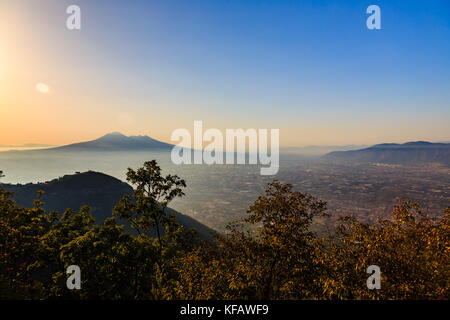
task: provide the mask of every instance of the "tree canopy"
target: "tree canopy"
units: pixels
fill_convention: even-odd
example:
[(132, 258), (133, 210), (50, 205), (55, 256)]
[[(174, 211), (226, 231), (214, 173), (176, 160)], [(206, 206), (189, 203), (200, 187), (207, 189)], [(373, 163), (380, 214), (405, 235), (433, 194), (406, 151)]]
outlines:
[[(89, 207), (85, 206), (78, 211), (68, 209), (62, 213), (44, 211), (40, 192), (32, 208), (20, 207), (13, 199), (13, 193), (0, 190), (0, 299), (305, 299), (449, 299), (450, 262), (450, 207), (439, 217), (428, 216), (412, 201), (401, 201), (395, 206), (391, 219), (380, 220), (373, 224), (363, 223), (351, 216), (344, 216), (324, 235), (313, 232), (314, 222), (328, 219), (326, 203), (309, 194), (295, 191), (292, 185), (275, 181), (269, 184), (266, 191), (250, 207), (246, 218), (230, 224), (226, 234), (218, 235), (214, 243), (200, 242), (192, 230), (186, 230), (166, 211), (172, 200), (184, 195), (185, 181), (176, 175), (163, 175), (156, 161), (148, 161), (138, 170), (128, 169), (127, 181), (134, 186), (133, 196), (125, 195), (117, 204), (110, 217), (100, 224), (96, 223)], [(79, 265), (81, 272), (81, 289), (68, 290), (66, 268), (71, 265)], [(381, 289), (369, 290), (366, 284), (369, 265), (379, 266), (381, 273)], [(122, 225), (125, 220), (136, 231), (130, 232)]]

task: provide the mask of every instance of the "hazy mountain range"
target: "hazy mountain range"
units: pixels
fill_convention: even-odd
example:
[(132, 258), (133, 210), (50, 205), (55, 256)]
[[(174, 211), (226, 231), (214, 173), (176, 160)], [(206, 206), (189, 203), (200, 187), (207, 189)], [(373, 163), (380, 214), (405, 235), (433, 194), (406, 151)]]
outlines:
[(34, 148), (43, 147), (41, 148), (48, 147), (57, 147), (54, 145), (42, 144), (30, 143), (26, 143), (28, 144), (18, 145), (8, 145), (0, 144), (0, 147), (3, 148), (9, 147), (12, 148), (16, 147), (19, 148)]
[[(42, 150), (47, 151), (128, 151), (126, 150), (136, 151), (166, 150), (172, 148), (173, 145), (156, 140), (147, 136), (126, 136), (118, 132), (112, 132), (114, 133), (109, 133), (95, 140), (77, 143), (61, 146), (56, 146), (41, 144), (27, 144), (19, 146), (0, 145), (0, 147), (8, 147), (8, 151), (12, 150), (15, 146), (20, 150), (32, 149), (38, 147)], [(369, 146), (365, 145), (353, 145), (331, 146), (320, 146), (310, 145), (312, 146), (298, 147), (284, 147), (280, 148), (280, 153), (299, 155), (320, 156), (333, 151), (357, 150)]]
[(379, 163), (402, 164), (436, 163), (450, 164), (450, 143), (434, 143), (422, 141), (418, 141), (416, 142), (410, 142), (402, 144), (390, 143), (378, 144), (371, 147), (358, 150), (342, 151), (333, 151), (323, 156), (322, 159), (327, 161), (348, 162), (370, 162)]
[[(370, 147), (353, 145), (333, 146), (284, 147), (280, 149), (281, 154), (321, 156), (321, 160), (339, 162), (339, 161), (352, 162), (373, 162), (399, 164), (426, 163), (434, 162), (450, 164), (450, 143), (434, 143), (422, 141), (416, 142), (409, 142), (402, 144), (390, 143), (378, 144)], [(126, 136), (118, 132), (113, 132), (94, 140), (50, 148), (29, 150), (24, 151), (42, 154), (56, 152), (91, 152), (144, 151), (170, 151), (173, 145), (156, 140), (146, 136)]]
[(281, 153), (303, 155), (317, 156), (321, 156), (333, 151), (341, 151), (356, 150), (364, 148), (370, 146), (366, 145), (353, 145), (331, 146), (325, 145), (321, 146), (313, 145), (302, 147), (281, 147), (280, 150)]
[(159, 149), (170, 149), (174, 146), (151, 138), (147, 136), (126, 136), (118, 132), (114, 132), (105, 135), (97, 139), (90, 141), (71, 144), (54, 148), (47, 150), (58, 151), (145, 151)]

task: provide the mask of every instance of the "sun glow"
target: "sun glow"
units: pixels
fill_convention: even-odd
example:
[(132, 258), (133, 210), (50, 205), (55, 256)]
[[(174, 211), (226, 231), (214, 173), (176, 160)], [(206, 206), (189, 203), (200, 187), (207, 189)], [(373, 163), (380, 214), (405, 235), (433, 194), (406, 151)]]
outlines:
[(36, 90), (41, 93), (46, 94), (50, 92), (50, 88), (47, 84), (43, 83), (37, 83), (36, 86)]

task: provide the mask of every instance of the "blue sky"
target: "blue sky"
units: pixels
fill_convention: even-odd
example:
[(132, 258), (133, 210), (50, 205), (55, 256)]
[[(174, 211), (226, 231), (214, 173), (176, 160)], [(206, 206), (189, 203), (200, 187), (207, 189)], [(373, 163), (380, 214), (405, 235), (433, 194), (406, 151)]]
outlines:
[[(391, 141), (425, 140), (440, 141), (450, 139), (450, 1), (258, 1), (254, 0), (124, 1), (24, 1), (19, 5), (13, 5), (14, 19), (18, 25), (26, 24), (24, 33), (18, 32), (18, 42), (22, 41), (34, 55), (22, 59), (34, 71), (36, 82), (43, 81), (54, 89), (55, 95), (37, 103), (47, 106), (46, 112), (59, 112), (62, 102), (68, 103), (56, 120), (60, 123), (52, 125), (52, 117), (44, 117), (49, 122), (47, 135), (22, 138), (23, 142), (62, 143), (93, 137), (108, 131), (119, 131), (131, 134), (147, 134), (168, 142), (172, 131), (180, 127), (191, 128), (194, 120), (203, 120), (206, 127), (229, 128), (280, 128), (281, 144), (285, 146), (316, 144), (367, 144)], [(71, 4), (80, 5), (82, 12), (82, 28), (79, 32), (64, 29), (66, 7)], [(381, 30), (367, 30), (366, 25), (366, 7), (376, 3), (381, 9)], [(73, 119), (89, 119), (82, 133), (78, 133)], [(60, 130), (62, 141), (49, 139), (51, 130)]]

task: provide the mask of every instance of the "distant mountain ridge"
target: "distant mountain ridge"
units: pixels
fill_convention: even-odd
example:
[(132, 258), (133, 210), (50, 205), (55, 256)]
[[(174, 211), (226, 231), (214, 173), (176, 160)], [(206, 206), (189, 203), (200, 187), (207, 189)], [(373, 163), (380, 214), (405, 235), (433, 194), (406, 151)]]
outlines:
[(334, 145), (336, 146), (330, 145), (311, 145), (303, 147), (281, 147), (280, 150), (281, 153), (290, 154), (308, 155), (315, 156), (321, 156), (334, 151), (343, 151), (356, 150), (368, 147), (368, 145)]
[(360, 162), (369, 162), (395, 164), (409, 164), (432, 163), (442, 163), (450, 166), (450, 143), (433, 143), (425, 141), (416, 141), (401, 144), (393, 143), (388, 143), (378, 144), (365, 149), (346, 151), (337, 151), (331, 152), (323, 156), (322, 159), (328, 161)]
[(33, 148), (40, 147), (44, 148), (45, 147), (49, 148), (52, 147), (57, 147), (54, 145), (43, 144), (33, 143), (25, 143), (27, 144), (17, 145), (8, 145), (0, 144), (0, 147), (11, 147), (28, 148)]
[(91, 141), (76, 143), (45, 150), (58, 151), (137, 151), (160, 150), (166, 150), (171, 149), (173, 145), (156, 140), (146, 136), (126, 136), (118, 132), (113, 132)]
[[(5, 190), (14, 192), (13, 198), (19, 205), (30, 208), (33, 207), (33, 202), (37, 197), (37, 193), (40, 189), (45, 192), (41, 199), (44, 203), (44, 208), (49, 211), (54, 210), (58, 211), (61, 215), (68, 207), (78, 211), (82, 205), (86, 205), (90, 206), (97, 223), (102, 223), (106, 218), (111, 217), (113, 208), (122, 197), (126, 194), (132, 195), (133, 191), (131, 186), (111, 176), (99, 172), (87, 171), (88, 172), (78, 173), (71, 175), (66, 175), (60, 178), (44, 183), (30, 184), (0, 184), (0, 188)], [(196, 220), (168, 207), (167, 212), (175, 215), (177, 221), (188, 229), (192, 228), (196, 229), (200, 238), (204, 240), (211, 241), (215, 232), (214, 230), (209, 228)]]

